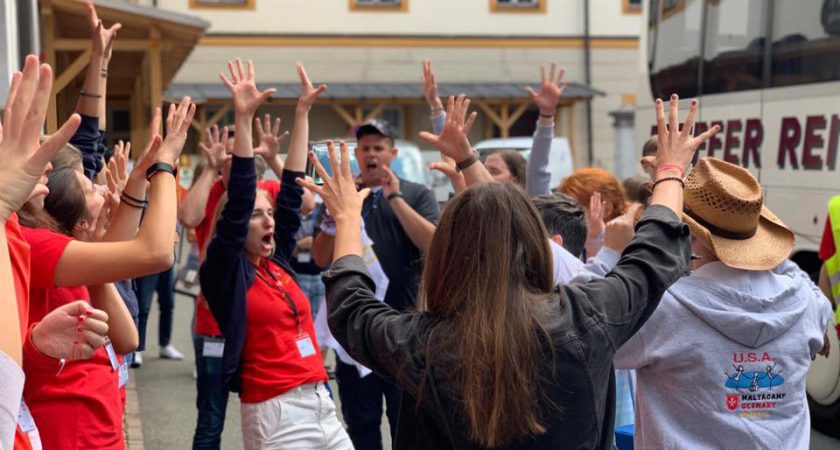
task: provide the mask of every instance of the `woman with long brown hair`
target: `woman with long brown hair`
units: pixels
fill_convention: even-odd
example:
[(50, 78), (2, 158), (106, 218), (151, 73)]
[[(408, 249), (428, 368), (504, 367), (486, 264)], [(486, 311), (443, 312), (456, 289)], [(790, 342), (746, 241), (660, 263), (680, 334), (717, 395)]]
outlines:
[[(696, 147), (716, 131), (715, 127), (697, 138), (677, 131), (677, 98), (671, 98), (669, 128), (661, 100), (656, 105), (660, 134), (659, 172), (652, 200), (620, 262), (607, 277), (582, 285), (566, 285), (553, 290), (549, 249), (540, 217), (520, 187), (494, 183), (478, 160), (465, 135), (476, 114), (465, 120), (467, 105), (462, 95), (457, 102), (450, 98), (448, 119), (440, 136), (424, 134), (441, 152), (459, 162), (468, 185), (474, 185), (454, 198), (440, 220), (426, 260), (418, 312), (400, 313), (373, 298), (375, 287), (361, 258), (360, 211), (366, 191), (357, 192), (350, 170), (346, 145), (341, 147), (342, 163), (332, 178), (313, 157), (313, 163), (325, 182), (323, 186), (297, 180), (322, 196), (337, 224), (333, 265), (325, 277), (331, 331), (352, 357), (382, 376), (392, 379), (405, 391), (395, 445), (396, 449), (492, 448), (519, 449), (609, 448), (612, 442), (613, 399), (612, 354), (650, 317), (665, 289), (687, 271), (690, 254), (687, 227), (679, 220), (682, 209), (682, 171), (690, 163)], [(683, 130), (690, 130), (697, 110), (693, 102)], [(330, 149), (331, 166), (339, 167), (335, 151)]]

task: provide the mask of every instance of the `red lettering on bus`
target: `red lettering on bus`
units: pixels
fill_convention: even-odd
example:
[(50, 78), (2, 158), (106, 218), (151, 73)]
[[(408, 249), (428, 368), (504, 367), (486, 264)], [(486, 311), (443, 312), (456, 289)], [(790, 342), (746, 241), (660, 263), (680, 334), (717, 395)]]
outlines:
[(821, 133), (817, 132), (824, 130), (826, 126), (826, 118), (822, 115), (807, 116), (806, 121), (802, 160), (803, 169), (808, 170), (822, 170), (823, 161), (820, 155), (812, 153), (814, 150), (822, 148), (824, 144), (824, 140)]
[(715, 157), (714, 153), (718, 149), (722, 149), (722, 145), (723, 143), (719, 137), (725, 130), (724, 122), (720, 121), (711, 121), (711, 126), (718, 125), (719, 129), (718, 133), (712, 136), (708, 141), (708, 157)]
[[(705, 122), (700, 121), (695, 123), (694, 128), (694, 135), (697, 136), (707, 131), (709, 127)], [(705, 150), (706, 144), (704, 141), (697, 149), (692, 160), (692, 164), (696, 164), (700, 156), (700, 152)]]
[(763, 128), (761, 120), (753, 118), (754, 119), (747, 119), (746, 123), (742, 156), (742, 160), (743, 166), (747, 168), (750, 167), (750, 162), (751, 156), (756, 168), (761, 168), (761, 162), (759, 149), (763, 141)]
[(838, 148), (838, 137), (840, 137), (840, 117), (836, 114), (831, 115), (831, 123), (830, 127), (826, 159), (826, 164), (829, 170), (835, 170), (836, 168)]
[(777, 157), (777, 164), (780, 169), (785, 169), (785, 159), (787, 155), (793, 169), (798, 169), (798, 162), (796, 156), (796, 148), (799, 144), (801, 139), (801, 127), (797, 117), (783, 117), (780, 129), (779, 146)]
[(739, 165), (739, 157), (732, 151), (740, 147), (740, 140), (736, 134), (740, 132), (742, 128), (741, 121), (739, 120), (729, 120), (726, 124), (726, 131), (724, 151), (723, 156), (723, 160), (732, 164)]

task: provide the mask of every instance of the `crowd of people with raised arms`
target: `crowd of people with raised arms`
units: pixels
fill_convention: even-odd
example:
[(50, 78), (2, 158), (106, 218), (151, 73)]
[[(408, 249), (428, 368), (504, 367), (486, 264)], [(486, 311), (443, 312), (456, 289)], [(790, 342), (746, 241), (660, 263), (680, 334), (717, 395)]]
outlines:
[[(610, 449), (618, 425), (634, 424), (635, 449), (809, 448), (810, 428), (804, 378), (814, 357), (829, 354), (828, 334), (835, 298), (789, 260), (795, 234), (764, 205), (762, 185), (743, 168), (712, 158), (695, 159), (696, 149), (717, 132), (717, 126), (695, 136), (693, 126), (700, 105), (692, 100), (682, 122), (678, 95), (654, 103), (657, 133), (645, 147), (641, 164), (647, 177), (622, 180), (598, 167), (582, 167), (551, 187), (549, 157), (555, 114), (565, 87), (562, 69), (542, 67), (539, 89), (526, 88), (539, 112), (530, 155), (502, 151), (480, 157), (467, 137), (477, 116), (465, 94), (441, 100), (430, 61), (423, 63), (421, 81), (430, 112), (430, 128), (418, 137), (439, 150), (442, 159), (429, 167), (446, 174), (456, 192), (441, 209), (429, 188), (398, 177), (390, 167), (399, 153), (389, 124), (376, 120), (353, 129), (358, 174), (352, 171), (348, 143), (327, 141), (328, 168), (310, 150), (310, 110), (328, 86), (314, 84), (300, 62), (295, 67), (301, 85), (290, 132), (281, 131), (281, 119), (257, 114), (276, 89), (259, 90), (255, 64), (232, 57), (219, 80), (230, 92), (235, 121), (202, 136), (203, 169), (186, 192), (179, 186), (178, 165), (196, 109), (189, 97), (152, 112), (143, 149), (119, 141), (111, 150), (105, 146), (108, 65), (120, 24), (105, 27), (90, 4), (91, 57), (75, 111), (52, 135), (42, 135), (53, 81), (52, 68), (31, 54), (12, 78), (0, 128), (0, 406), (0, 449), (125, 449), (125, 388), (136, 351), (143, 349), (152, 292), (157, 290), (162, 310), (161, 357), (183, 358), (170, 343), (176, 226), (193, 230), (201, 294), (196, 298), (193, 334), (198, 415), (192, 449), (220, 449), (229, 394), (239, 395), (244, 449), (383, 449), (382, 416), (387, 416), (394, 449)], [(336, 391), (324, 361), (329, 350), (335, 352)], [(280, 180), (261, 179), (266, 167)], [(320, 182), (306, 175), (311, 166)]]

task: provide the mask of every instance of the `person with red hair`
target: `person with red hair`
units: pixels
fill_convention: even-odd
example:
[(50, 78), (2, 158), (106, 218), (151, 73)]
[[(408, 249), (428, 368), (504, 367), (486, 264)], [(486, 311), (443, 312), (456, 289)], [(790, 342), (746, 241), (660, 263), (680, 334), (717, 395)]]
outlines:
[(571, 197), (578, 201), (584, 208), (587, 214), (588, 230), (585, 252), (585, 256), (594, 256), (602, 246), (605, 227), (605, 223), (624, 214), (627, 210), (628, 206), (625, 200), (624, 190), (620, 181), (615, 176), (603, 169), (590, 167), (577, 170), (563, 180), (561, 184), (555, 190)]

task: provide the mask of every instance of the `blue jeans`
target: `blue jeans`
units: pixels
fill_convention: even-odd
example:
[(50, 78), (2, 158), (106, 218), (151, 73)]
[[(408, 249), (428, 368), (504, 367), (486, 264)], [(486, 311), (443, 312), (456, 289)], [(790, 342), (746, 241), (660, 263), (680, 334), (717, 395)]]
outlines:
[(159, 324), (159, 346), (162, 348), (169, 345), (172, 329), (174, 302), (174, 266), (163, 272), (136, 279), (136, 291), (139, 307), (138, 321), (139, 345), (137, 351), (145, 351), (146, 327), (153, 296), (157, 292), (160, 311)]
[(347, 427), (347, 432), (356, 450), (382, 450), (381, 426), (383, 395), (387, 406), (386, 413), (390, 427), (392, 442), (396, 432), (401, 398), (401, 391), (394, 385), (372, 373), (363, 378), (360, 377), (355, 366), (346, 364), (336, 359), (336, 376), (343, 417)]
[(219, 450), (221, 441), (221, 436), (223, 431), (228, 397), (228, 393), (223, 391), (222, 384), (222, 357), (203, 357), (204, 340), (206, 336), (193, 334), (193, 339), (195, 354), (197, 377), (196, 385), (197, 393), (196, 405), (198, 414), (192, 449), (197, 450)]

